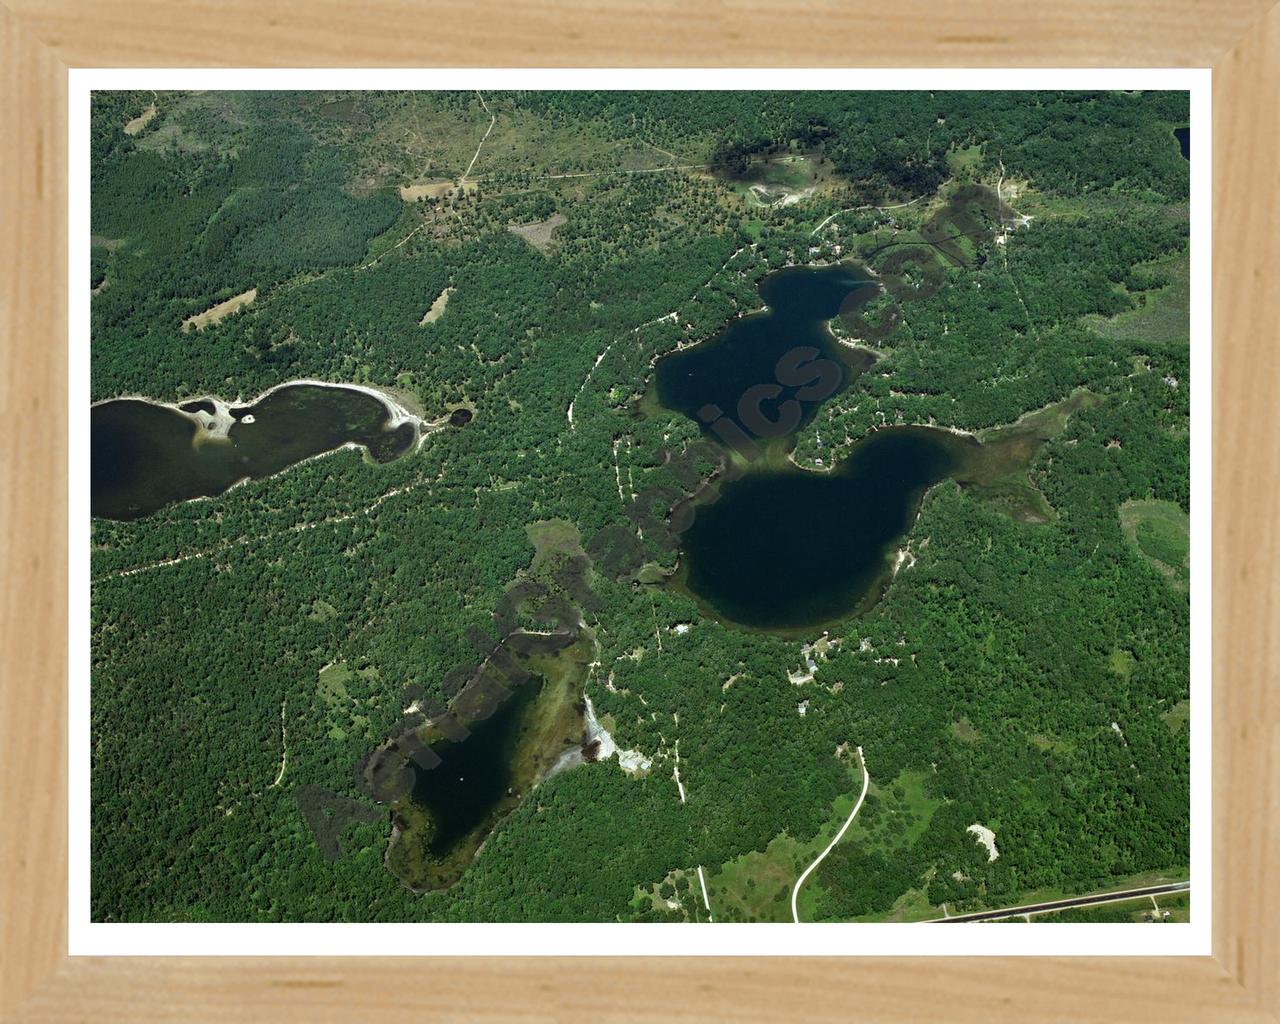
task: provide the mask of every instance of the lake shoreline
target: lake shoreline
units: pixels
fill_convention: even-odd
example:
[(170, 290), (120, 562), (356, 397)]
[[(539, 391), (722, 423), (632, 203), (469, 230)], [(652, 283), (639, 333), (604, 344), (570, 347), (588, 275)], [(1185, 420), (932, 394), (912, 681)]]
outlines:
[[(426, 438), (451, 424), (450, 414), (429, 421), (413, 412), (394, 394), (366, 385), (301, 378), (273, 384), (251, 401), (208, 396), (166, 401), (132, 393), (90, 403), (94, 469), (91, 504), (95, 518), (129, 521), (147, 516), (165, 505), (219, 497), (250, 480), (262, 479), (348, 448), (363, 448), (375, 462), (386, 463), (420, 449)], [(140, 452), (155, 465), (140, 470)], [(154, 483), (146, 483), (140, 472), (153, 474)], [(154, 475), (158, 466), (167, 467), (162, 477)]]
[[(229, 416), (230, 408), (242, 408), (256, 405), (275, 392), (284, 388), (296, 386), (310, 386), (362, 392), (381, 401), (388, 411), (387, 430), (394, 430), (404, 423), (412, 423), (420, 442), (424, 426), (436, 424), (414, 414), (389, 393), (367, 385), (325, 381), (309, 378), (298, 378), (273, 385), (249, 401), (239, 396), (232, 401), (210, 394), (199, 394), (176, 401), (168, 401), (139, 393), (125, 393), (91, 402), (90, 409), (112, 402), (123, 401), (143, 401), (152, 405), (170, 409), (189, 419), (193, 419), (202, 426), (215, 430), (214, 437), (224, 436), (231, 425), (230, 421), (222, 428), (220, 414), (224, 408)], [(215, 414), (205, 414), (215, 421), (216, 428), (211, 428), (196, 418), (197, 414), (181, 408), (199, 401), (209, 401), (215, 405)]]

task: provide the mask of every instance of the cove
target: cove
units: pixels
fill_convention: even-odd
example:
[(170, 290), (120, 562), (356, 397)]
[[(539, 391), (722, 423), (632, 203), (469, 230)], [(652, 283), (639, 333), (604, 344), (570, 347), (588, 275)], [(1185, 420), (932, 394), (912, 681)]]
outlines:
[(718, 500), (698, 508), (691, 526), (682, 534), (678, 582), (717, 617), (735, 624), (781, 634), (803, 631), (864, 609), (877, 599), (892, 572), (891, 556), (896, 541), (908, 531), (928, 487), (962, 470), (979, 445), (976, 439), (929, 427), (889, 427), (874, 432), (855, 446), (835, 470), (822, 474), (795, 467), (754, 469), (720, 488)]
[(362, 445), (376, 462), (390, 462), (410, 449), (419, 437), (423, 422), (376, 392), (351, 386), (301, 382), (274, 387), (250, 405), (230, 406), (216, 399), (197, 399), (177, 406), (133, 398), (104, 401), (91, 407), (91, 514), (96, 517), (122, 521), (137, 520), (176, 502), (219, 495), (242, 480), (269, 477), (301, 461), (349, 445)]
[[(864, 270), (849, 264), (819, 268), (793, 267), (772, 273), (763, 279), (758, 290), (768, 309), (735, 320), (713, 338), (663, 357), (655, 364), (654, 377), (657, 402), (698, 422), (705, 434), (724, 438), (712, 425), (722, 414), (751, 436), (765, 439), (790, 435), (811, 421), (821, 404), (874, 362), (875, 354), (838, 343), (826, 325), (835, 316), (850, 314), (878, 292), (879, 286)], [(779, 429), (751, 422), (754, 413)]]

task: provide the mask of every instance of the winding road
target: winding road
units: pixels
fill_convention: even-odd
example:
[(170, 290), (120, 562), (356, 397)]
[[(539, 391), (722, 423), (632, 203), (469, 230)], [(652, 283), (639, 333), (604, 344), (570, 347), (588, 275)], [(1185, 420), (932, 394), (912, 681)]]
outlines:
[(800, 923), (797, 904), (797, 899), (801, 887), (807, 878), (818, 866), (845, 834), (862, 806), (869, 788), (869, 776), (861, 745), (857, 750), (863, 773), (863, 785), (861, 793), (849, 816), (835, 836), (824, 850), (803, 872), (794, 886), (791, 897), (791, 906), (794, 923)]

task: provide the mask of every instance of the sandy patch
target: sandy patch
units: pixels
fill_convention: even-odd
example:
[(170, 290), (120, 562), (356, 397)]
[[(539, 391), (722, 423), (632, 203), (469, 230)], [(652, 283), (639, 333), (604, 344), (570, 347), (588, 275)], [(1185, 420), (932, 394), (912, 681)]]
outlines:
[(584, 744), (598, 743), (597, 751), (594, 759), (598, 762), (607, 760), (617, 755), (619, 765), (626, 774), (641, 777), (648, 774), (652, 767), (653, 761), (638, 750), (626, 750), (618, 748), (611, 734), (599, 721), (590, 697), (584, 694)]
[(123, 130), (126, 135), (133, 136), (138, 135), (157, 114), (157, 109), (155, 105), (151, 103), (139, 116), (132, 119), (124, 126)]
[(455, 289), (451, 286), (445, 288), (437, 297), (419, 322), (420, 327), (435, 322), (443, 315), (450, 296)]
[(184, 321), (182, 327), (182, 331), (200, 330), (207, 326), (217, 324), (256, 299), (257, 291), (256, 287), (215, 305), (204, 312), (191, 317)]
[(994, 832), (990, 829), (983, 825), (974, 823), (965, 830), (974, 835), (979, 843), (986, 849), (989, 863), (999, 858), (999, 854), (996, 845)]

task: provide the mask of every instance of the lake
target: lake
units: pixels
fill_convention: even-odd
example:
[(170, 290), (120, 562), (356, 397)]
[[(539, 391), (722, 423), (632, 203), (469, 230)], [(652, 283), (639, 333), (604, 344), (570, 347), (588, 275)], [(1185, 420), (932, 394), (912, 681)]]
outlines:
[(913, 523), (924, 491), (964, 465), (966, 449), (978, 448), (977, 442), (946, 431), (923, 427), (894, 427), (878, 430), (856, 445), (839, 466), (827, 474), (794, 467), (754, 470), (722, 487), (718, 501), (698, 508), (694, 521), (681, 538), (680, 583), (717, 617), (739, 625), (783, 633), (813, 628), (864, 609), (878, 597), (891, 572), (894, 548)]
[(531, 705), (542, 690), (542, 681), (535, 677), (518, 686), (490, 717), (471, 726), (471, 733), (463, 742), (439, 741), (431, 745), (441, 761), (430, 770), (413, 763), (415, 781), (412, 793), (413, 804), (429, 813), (431, 837), (427, 846), (435, 858), (446, 858), (459, 843), (478, 832), (486, 835), (493, 822), (518, 801), (520, 780), (516, 777), (515, 751)]
[(229, 406), (215, 399), (198, 399), (176, 406), (133, 398), (105, 401), (91, 407), (91, 515), (125, 522), (145, 517), (172, 503), (222, 494), (239, 481), (269, 477), (301, 461), (350, 444), (364, 446), (375, 461), (389, 462), (411, 449), (419, 435), (421, 422), (367, 390), (298, 382), (276, 387), (251, 405)]
[(584, 731), (584, 685), (595, 653), (594, 638), (573, 633), (545, 636), (516, 631), (508, 653), (530, 672), (530, 678), (512, 686), (489, 716), (474, 721), (468, 709), (474, 707), (466, 689), (451, 702), (451, 711), (468, 729), (462, 738), (434, 722), (416, 733), (440, 760), (433, 768), (386, 744), (369, 763), (382, 777), (393, 777), (402, 770), (411, 771), (412, 787), (403, 799), (397, 796), (392, 801), (394, 828), (386, 859), (387, 866), (407, 887), (418, 892), (448, 888), (457, 882), (497, 824), (517, 807), (523, 797), (549, 775), (567, 751), (580, 752), (588, 741)]
[(1173, 132), (1177, 140), (1183, 158), (1190, 160), (1190, 126), (1175, 128)]
[[(743, 475), (695, 500), (693, 524), (681, 534), (679, 568), (672, 582), (696, 598), (705, 612), (728, 623), (786, 635), (802, 632), (870, 607), (892, 573), (891, 553), (915, 520), (923, 493), (933, 484), (968, 469), (982, 446), (973, 438), (930, 427), (895, 427), (877, 430), (856, 445), (839, 465), (825, 472), (801, 469), (788, 459), (796, 435), (824, 403), (875, 362), (875, 353), (841, 344), (829, 331), (828, 320), (852, 315), (880, 290), (877, 282), (856, 263), (817, 268), (793, 267), (767, 276), (758, 288), (769, 309), (737, 320), (712, 339), (663, 358), (654, 367), (658, 403), (698, 421), (704, 433), (737, 452)], [(966, 203), (987, 202), (985, 190), (959, 197)]]
[(659, 359), (653, 375), (659, 404), (694, 419), (708, 436), (723, 440), (734, 427), (764, 441), (789, 436), (809, 422), (821, 404), (874, 362), (875, 354), (838, 343), (826, 326), (830, 318), (851, 313), (879, 291), (879, 286), (863, 269), (844, 264), (821, 268), (790, 267), (767, 276), (758, 289), (768, 309), (735, 320), (715, 337)]

